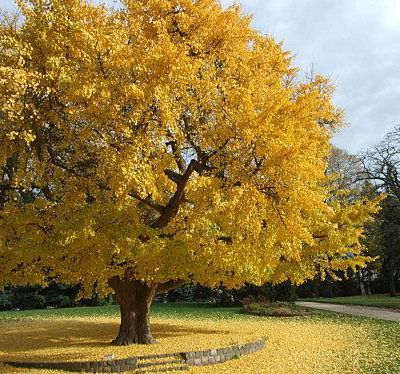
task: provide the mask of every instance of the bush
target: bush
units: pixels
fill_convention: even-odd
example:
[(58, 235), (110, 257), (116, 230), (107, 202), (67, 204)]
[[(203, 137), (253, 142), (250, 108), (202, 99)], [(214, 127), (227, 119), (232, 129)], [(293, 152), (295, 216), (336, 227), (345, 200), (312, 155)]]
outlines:
[(195, 289), (193, 297), (193, 301), (200, 302), (215, 302), (218, 297), (216, 289), (212, 289), (208, 287), (204, 286), (198, 284), (198, 285), (195, 286)]
[(0, 311), (3, 311), (12, 309), (12, 293), (8, 290), (4, 290), (6, 291), (0, 292)]
[(31, 309), (44, 308), (46, 305), (46, 300), (44, 296), (39, 293), (41, 287), (33, 286), (28, 286), (26, 287), (19, 287), (12, 290), (11, 288), (10, 292), (12, 293), (11, 300), (12, 308), (22, 309)]
[(224, 288), (220, 288), (217, 292), (218, 297), (217, 301), (217, 305), (219, 306), (228, 307), (233, 306), (240, 305), (240, 301), (236, 296), (234, 291), (229, 291)]
[(275, 290), (275, 297), (274, 301), (282, 301), (293, 302), (297, 300), (296, 292), (295, 291), (295, 287), (289, 282), (283, 282), (285, 283), (278, 284), (274, 286)]
[(290, 317), (293, 316), (305, 316), (311, 313), (305, 308), (299, 307), (292, 303), (284, 302), (272, 302), (268, 301), (264, 298), (260, 298), (256, 299), (254, 297), (250, 297), (243, 300), (243, 312), (247, 314), (262, 316)]
[(220, 306), (234, 306), (241, 305), (243, 299), (250, 297), (255, 297), (256, 299), (263, 298), (272, 302), (279, 301), (294, 302), (297, 298), (294, 286), (289, 282), (285, 282), (281, 284), (275, 285), (268, 283), (262, 286), (256, 286), (251, 284), (247, 284), (239, 290), (228, 290), (222, 287), (217, 290), (218, 294), (217, 303)]
[(185, 285), (167, 293), (165, 297), (165, 299), (169, 302), (180, 302), (184, 301), (186, 302), (190, 302), (194, 301), (195, 287), (197, 286), (192, 285), (188, 284), (190, 285)]
[(93, 296), (89, 299), (76, 300), (76, 297), (79, 291), (79, 286), (69, 286), (61, 284), (57, 284), (53, 282), (48, 287), (44, 288), (37, 286), (9, 287), (0, 293), (0, 310), (20, 309), (22, 310), (26, 309), (51, 308), (62, 308), (78, 306), (90, 306), (107, 305), (113, 303), (112, 297), (110, 296), (104, 298), (99, 296), (94, 289)]
[(54, 283), (50, 283), (49, 287), (41, 289), (40, 293), (45, 297), (46, 301), (46, 307), (50, 307), (61, 308), (77, 306), (76, 305), (75, 299), (78, 292), (78, 287), (73, 287)]

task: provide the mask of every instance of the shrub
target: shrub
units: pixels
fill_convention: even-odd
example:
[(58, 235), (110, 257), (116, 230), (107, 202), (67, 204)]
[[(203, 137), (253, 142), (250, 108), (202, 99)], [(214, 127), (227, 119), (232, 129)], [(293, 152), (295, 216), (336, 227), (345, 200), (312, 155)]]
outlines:
[(275, 316), (279, 317), (302, 316), (308, 315), (311, 313), (306, 309), (295, 305), (295, 304), (283, 302), (271, 302), (263, 300), (257, 300), (252, 297), (250, 297), (243, 300), (243, 313), (250, 314), (260, 316)]
[(8, 290), (4, 290), (6, 291), (0, 292), (0, 311), (8, 310), (12, 309), (12, 293)]

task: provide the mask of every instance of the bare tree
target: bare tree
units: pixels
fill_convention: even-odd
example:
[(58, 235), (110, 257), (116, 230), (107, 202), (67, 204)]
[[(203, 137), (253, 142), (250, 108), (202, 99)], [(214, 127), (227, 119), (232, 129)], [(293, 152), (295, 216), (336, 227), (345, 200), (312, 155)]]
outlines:
[(365, 182), (362, 180), (364, 167), (358, 156), (351, 154), (344, 150), (333, 146), (330, 154), (328, 160), (327, 174), (333, 176), (333, 181), (337, 188), (341, 190), (353, 190), (353, 193), (359, 194), (355, 190), (361, 191)]
[(374, 183), (377, 189), (395, 197), (400, 200), (400, 178), (399, 174), (400, 170), (400, 126), (396, 126), (394, 130), (388, 133), (380, 143), (360, 156), (360, 161), (362, 165), (362, 172), (359, 176), (358, 180), (368, 180)]
[(361, 155), (360, 160), (362, 167), (362, 171), (359, 175), (358, 180), (369, 181), (373, 183), (376, 190), (387, 194), (388, 196), (382, 204), (382, 210), (380, 214), (380, 221), (382, 221), (379, 228), (382, 241), (381, 245), (383, 250), (382, 255), (383, 267), (387, 277), (391, 296), (395, 296), (396, 292), (396, 280), (400, 275), (400, 221), (399, 217), (400, 207), (400, 126), (397, 126), (385, 136), (383, 140), (374, 147)]

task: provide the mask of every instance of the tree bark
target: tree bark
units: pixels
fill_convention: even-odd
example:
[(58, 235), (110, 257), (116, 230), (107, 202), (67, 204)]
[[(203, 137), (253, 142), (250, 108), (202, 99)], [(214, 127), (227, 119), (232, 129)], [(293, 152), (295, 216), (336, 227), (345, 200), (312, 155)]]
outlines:
[(357, 276), (360, 289), (361, 295), (363, 296), (367, 295), (366, 294), (364, 283), (363, 275), (362, 271), (358, 266), (357, 271)]
[(150, 307), (156, 292), (157, 286), (151, 286), (136, 280), (122, 279), (118, 277), (113, 277), (109, 282), (111, 288), (113, 289), (115, 298), (120, 307), (121, 321), (118, 336), (110, 343), (113, 345), (148, 344), (153, 344), (156, 342), (152, 335), (150, 327)]
[(396, 291), (395, 278), (394, 273), (391, 268), (391, 270), (389, 274), (389, 290), (391, 298), (396, 296)]
[(388, 263), (388, 270), (389, 286), (390, 297), (395, 297), (396, 295), (395, 273), (395, 262), (394, 258), (393, 253), (390, 253), (390, 255)]

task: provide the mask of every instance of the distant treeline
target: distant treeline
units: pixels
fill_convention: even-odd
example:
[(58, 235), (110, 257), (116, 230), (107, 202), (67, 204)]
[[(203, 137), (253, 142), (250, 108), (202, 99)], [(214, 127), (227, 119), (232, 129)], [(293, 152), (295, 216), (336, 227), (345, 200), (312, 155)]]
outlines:
[[(216, 289), (195, 285), (186, 285), (158, 297), (157, 302), (210, 302), (222, 306), (240, 305), (242, 300), (250, 296), (257, 297), (264, 297), (272, 301), (294, 301), (298, 298), (352, 296), (361, 294), (360, 282), (355, 272), (349, 274), (348, 279), (341, 281), (334, 281), (330, 279), (310, 281), (300, 286), (296, 287), (287, 282), (277, 285), (266, 284), (262, 286), (247, 285), (239, 290), (228, 290), (223, 287)], [(82, 306), (95, 306), (113, 304), (114, 300), (111, 295), (105, 298), (94, 295), (89, 299), (76, 299), (80, 288), (52, 283), (47, 289), (38, 286), (10, 287), (0, 293), (0, 310), (58, 308)], [(389, 293), (389, 285), (383, 276), (370, 281), (364, 281), (364, 288), (367, 293)], [(399, 281), (396, 287), (400, 287)]]
[(48, 287), (44, 288), (39, 286), (9, 287), (0, 293), (0, 310), (9, 310), (18, 309), (22, 310), (27, 309), (61, 308), (80, 306), (92, 306), (105, 305), (113, 302), (112, 297), (105, 298), (101, 298), (96, 295), (89, 299), (82, 299), (78, 300), (77, 296), (79, 292), (79, 286), (69, 286), (53, 283)]

